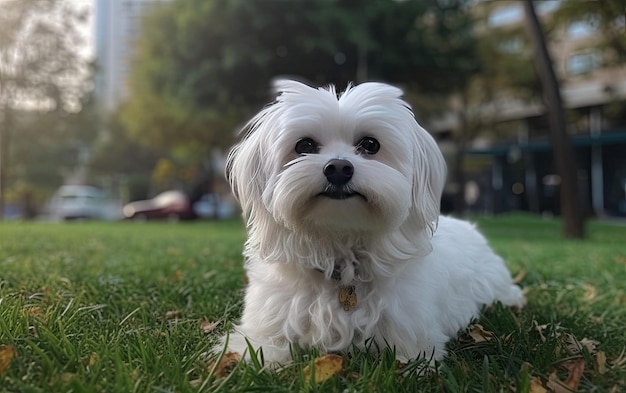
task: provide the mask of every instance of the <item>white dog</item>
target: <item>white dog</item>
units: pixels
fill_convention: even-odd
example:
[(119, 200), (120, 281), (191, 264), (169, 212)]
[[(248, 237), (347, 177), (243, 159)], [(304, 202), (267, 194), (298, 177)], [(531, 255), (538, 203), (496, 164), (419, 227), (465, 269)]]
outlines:
[(525, 301), (520, 288), (514, 284), (501, 258), (494, 254), (483, 237), (467, 222), (439, 216), (440, 199), (446, 171), (444, 159), (434, 140), (416, 121), (400, 89), (381, 83), (366, 83), (355, 86), (338, 95), (333, 87), (316, 89), (298, 82), (285, 80), (276, 82), (277, 100), (250, 121), (243, 139), (230, 153), (226, 172), (234, 193), (241, 205), (248, 232), (244, 253), (248, 280), (241, 323), (221, 342), (228, 345), (226, 350), (243, 354), (248, 351), (248, 341), (255, 350), (261, 347), (265, 361), (283, 363), (291, 361), (291, 348), (318, 348), (322, 353), (362, 348), (371, 340), (374, 348), (392, 347), (400, 361), (421, 357), (439, 360), (446, 354), (445, 343), (478, 316), (482, 307), (499, 301), (506, 305), (521, 307)]

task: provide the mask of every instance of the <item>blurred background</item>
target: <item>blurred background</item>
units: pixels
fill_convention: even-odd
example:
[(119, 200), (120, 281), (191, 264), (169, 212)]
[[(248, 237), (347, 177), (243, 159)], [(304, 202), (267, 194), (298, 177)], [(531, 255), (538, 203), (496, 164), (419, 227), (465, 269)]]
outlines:
[(584, 217), (626, 218), (626, 0), (549, 0), (543, 1), (415, 0), (0, 0), (0, 219), (76, 219), (227, 218), (238, 214), (223, 175), (224, 160), (240, 126), (272, 98), (269, 94), (270, 81), (277, 76), (291, 76), (315, 85), (334, 83), (342, 90), (350, 82), (383, 81), (402, 87), (420, 123), (434, 135), (446, 157), (450, 169), (442, 203), (443, 212), (459, 215), (524, 211), (543, 215), (572, 217), (573, 237), (581, 236)]

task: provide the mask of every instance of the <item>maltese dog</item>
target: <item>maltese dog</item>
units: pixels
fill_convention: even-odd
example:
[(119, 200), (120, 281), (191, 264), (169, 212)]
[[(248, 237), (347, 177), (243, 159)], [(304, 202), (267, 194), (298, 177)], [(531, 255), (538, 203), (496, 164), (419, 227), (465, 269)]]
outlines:
[(392, 348), (400, 361), (423, 357), (438, 361), (446, 355), (446, 343), (480, 315), (481, 308), (498, 301), (505, 305), (521, 307), (524, 303), (522, 291), (514, 283), (502, 259), (491, 250), (483, 236), (470, 223), (438, 215), (446, 170), (444, 159), (435, 141), (417, 122), (400, 89), (381, 83), (362, 83), (337, 94), (334, 87), (314, 88), (295, 81), (282, 80), (275, 83), (277, 99), (253, 118), (244, 129), (244, 139), (233, 148), (228, 158), (226, 172), (234, 194), (241, 206), (248, 233), (244, 253), (248, 282), (241, 321), (222, 341), (220, 349), (249, 356), (248, 350), (261, 351), (265, 361), (281, 364), (292, 360), (292, 348), (316, 348), (322, 353), (350, 350), (354, 348)]

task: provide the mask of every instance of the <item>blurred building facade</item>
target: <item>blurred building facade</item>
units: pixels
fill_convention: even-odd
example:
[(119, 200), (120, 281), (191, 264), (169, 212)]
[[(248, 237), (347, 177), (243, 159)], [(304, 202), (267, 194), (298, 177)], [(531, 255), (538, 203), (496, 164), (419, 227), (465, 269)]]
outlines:
[(95, 51), (97, 70), (95, 84), (95, 92), (104, 110), (109, 111), (114, 110), (127, 93), (127, 84), (126, 80), (129, 70), (129, 63), (132, 56), (134, 41), (141, 26), (142, 17), (147, 10), (159, 3), (164, 3), (172, 0), (96, 0), (95, 15)]
[[(626, 126), (624, 119), (626, 112), (626, 65), (613, 62), (607, 51), (602, 51), (597, 44), (602, 35), (598, 26), (587, 20), (579, 20), (550, 32), (548, 44), (554, 67), (561, 84), (561, 92), (566, 112), (568, 132), (574, 147), (578, 165), (579, 197), (585, 206), (587, 214), (601, 216), (626, 216)], [(465, 153), (470, 163), (465, 188), (466, 200), (471, 210), (478, 212), (501, 212), (515, 210), (525, 210), (538, 213), (559, 214), (559, 178), (555, 173), (552, 161), (552, 148), (545, 106), (538, 100), (531, 102), (499, 96), (494, 122), (499, 129), (509, 129), (507, 133), (487, 141), (479, 139)], [(524, 35), (525, 14), (523, 1), (483, 2), (481, 34), (498, 34), (506, 29), (517, 29)], [(545, 27), (562, 2), (556, 1), (535, 2), (536, 10)], [(529, 51), (522, 39), (507, 41), (506, 51)], [(624, 29), (624, 19), (614, 22)]]

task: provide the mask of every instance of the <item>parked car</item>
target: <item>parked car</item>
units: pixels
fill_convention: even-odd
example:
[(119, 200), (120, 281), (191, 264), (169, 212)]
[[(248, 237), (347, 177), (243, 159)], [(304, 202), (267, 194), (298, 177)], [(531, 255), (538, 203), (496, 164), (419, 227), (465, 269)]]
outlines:
[(193, 210), (198, 217), (209, 219), (228, 219), (233, 217), (235, 213), (235, 207), (231, 201), (226, 200), (216, 193), (212, 193), (208, 194), (205, 194), (197, 201), (193, 205)]
[(123, 213), (126, 218), (138, 220), (159, 219), (166, 219), (174, 221), (194, 218), (195, 216), (187, 197), (183, 192), (175, 190), (163, 192), (151, 199), (131, 202), (127, 204), (123, 207)]
[(82, 220), (89, 219), (110, 220), (121, 219), (121, 208), (120, 204), (109, 198), (107, 194), (102, 190), (96, 187), (84, 185), (62, 185), (55, 193), (49, 202), (48, 211), (51, 218), (55, 220)]

